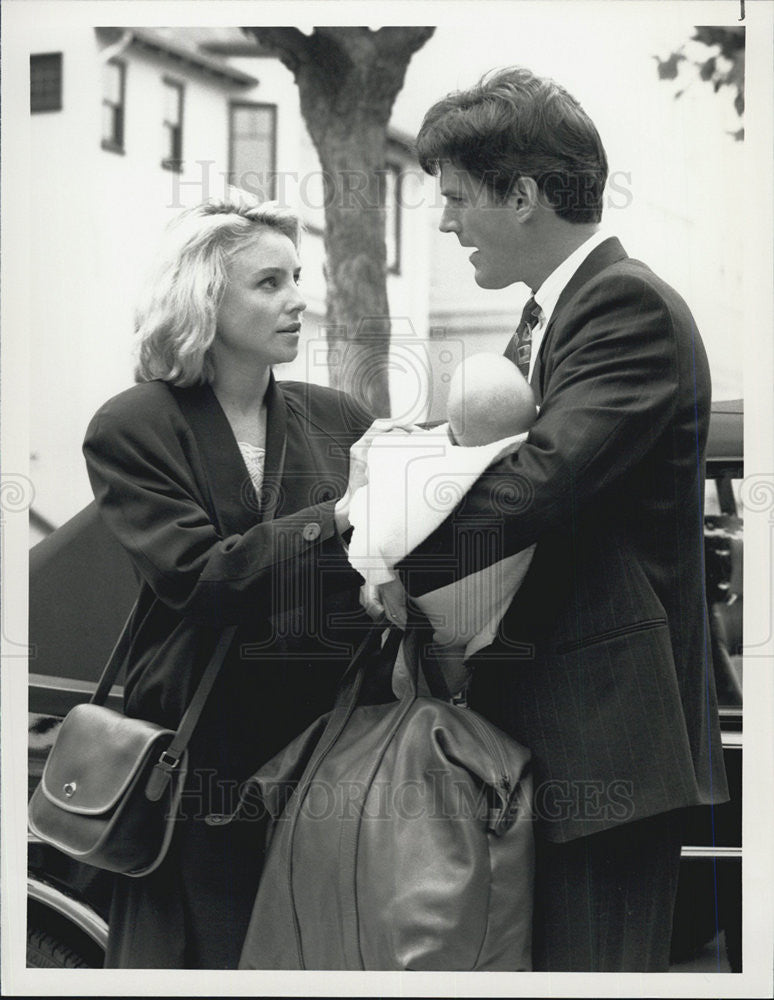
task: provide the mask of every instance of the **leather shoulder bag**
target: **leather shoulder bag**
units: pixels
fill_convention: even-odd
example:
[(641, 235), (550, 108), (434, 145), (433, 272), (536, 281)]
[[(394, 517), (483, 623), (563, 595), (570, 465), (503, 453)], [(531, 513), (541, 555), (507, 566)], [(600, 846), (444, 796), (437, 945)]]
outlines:
[[(222, 629), (212, 657), (176, 732), (140, 719), (130, 718), (103, 705), (130, 649), (134, 608), (109, 658), (91, 701), (72, 708), (65, 718), (28, 806), (28, 825), (33, 835), (82, 863), (131, 876), (143, 876), (157, 868), (166, 855), (174, 830), (187, 770), (187, 746), (238, 628), (233, 624)], [(204, 460), (209, 514), (214, 524), (220, 524), (211, 483), (215, 473), (210, 461), (213, 450), (211, 422), (190, 392), (169, 388), (198, 443)], [(265, 508), (263, 520), (274, 518), (276, 501)], [(285, 446), (283, 441), (278, 475), (284, 466)]]
[(221, 631), (215, 651), (176, 732), (147, 721), (126, 716), (103, 705), (130, 644), (131, 614), (89, 702), (75, 706), (66, 716), (45, 765), (41, 780), (28, 805), (28, 826), (35, 836), (76, 860), (95, 867), (132, 876), (146, 875), (161, 864), (172, 838), (187, 770), (187, 745), (236, 631), (233, 625)]

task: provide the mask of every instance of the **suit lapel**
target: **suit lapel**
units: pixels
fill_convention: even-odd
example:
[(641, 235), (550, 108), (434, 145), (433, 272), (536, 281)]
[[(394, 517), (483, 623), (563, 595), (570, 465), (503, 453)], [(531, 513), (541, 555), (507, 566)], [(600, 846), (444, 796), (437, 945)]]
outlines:
[(261, 519), (265, 521), (272, 519), (280, 506), (282, 478), (285, 466), (286, 448), (288, 425), (288, 409), (281, 388), (271, 373), (266, 395), (267, 411), (266, 450), (263, 482), (261, 493)]
[(244, 533), (259, 521), (273, 516), (278, 494), (278, 485), (284, 459), (285, 405), (272, 376), (268, 387), (267, 449), (264, 485), (270, 484), (268, 491), (264, 488), (260, 505), (248, 471), (228, 420), (211, 387), (206, 384), (183, 389), (169, 386), (193, 433), (199, 447), (210, 493), (208, 498), (211, 516), (223, 534)]
[(618, 238), (610, 237), (597, 246), (580, 265), (563, 290), (558, 299), (543, 337), (533, 371), (531, 385), (537, 397), (538, 404), (542, 403), (543, 387), (543, 359), (548, 357), (551, 338), (558, 318), (576, 294), (585, 284), (611, 265), (628, 257)]
[(287, 413), (287, 449), (282, 482), (282, 512), (292, 512), (340, 496), (346, 487), (349, 453), (347, 443), (322, 428), (337, 425), (338, 419), (336, 411), (327, 414), (325, 404), (313, 405), (313, 386), (297, 383), (289, 383), (282, 387)]

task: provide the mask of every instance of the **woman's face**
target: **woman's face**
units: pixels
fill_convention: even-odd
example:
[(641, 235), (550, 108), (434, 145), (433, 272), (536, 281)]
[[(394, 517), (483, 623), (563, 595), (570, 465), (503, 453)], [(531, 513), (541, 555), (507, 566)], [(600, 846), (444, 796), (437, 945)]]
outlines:
[(229, 364), (269, 366), (294, 360), (298, 352), (300, 316), (306, 306), (298, 287), (300, 264), (296, 249), (290, 239), (275, 229), (262, 228), (240, 249), (233, 254), (227, 266), (228, 283), (217, 314), (216, 337), (212, 348), (217, 368)]

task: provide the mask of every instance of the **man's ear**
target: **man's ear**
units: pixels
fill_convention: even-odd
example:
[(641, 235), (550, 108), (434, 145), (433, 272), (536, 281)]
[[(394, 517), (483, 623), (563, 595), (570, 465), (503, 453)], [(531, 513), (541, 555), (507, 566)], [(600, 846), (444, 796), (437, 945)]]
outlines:
[(532, 216), (539, 206), (540, 194), (537, 183), (534, 178), (527, 176), (519, 176), (515, 182), (508, 197), (508, 202), (516, 211), (518, 219), (523, 222)]

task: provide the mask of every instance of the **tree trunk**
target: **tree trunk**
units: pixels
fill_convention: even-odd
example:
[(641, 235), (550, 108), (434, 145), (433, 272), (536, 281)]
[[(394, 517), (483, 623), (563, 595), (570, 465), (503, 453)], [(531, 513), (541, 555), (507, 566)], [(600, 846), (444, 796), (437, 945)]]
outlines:
[(328, 362), (332, 384), (348, 392), (377, 416), (390, 415), (388, 376), (390, 324), (386, 279), (384, 188), (387, 126), (394, 101), (401, 88), (411, 56), (429, 39), (435, 29), (398, 27), (373, 30), (358, 27), (317, 28), (308, 36), (293, 28), (254, 28), (246, 28), (293, 72), (299, 89), (301, 112), (320, 159), (324, 179)]
[(390, 342), (390, 318), (386, 279), (385, 219), (382, 189), (385, 164), (385, 131), (374, 128), (349, 129), (333, 115), (329, 126), (320, 128), (318, 150), (324, 170), (326, 217), (325, 234), (329, 371), (333, 384), (349, 392), (376, 415), (388, 416), (390, 412), (387, 366)]

